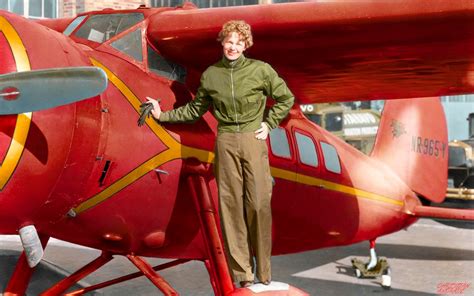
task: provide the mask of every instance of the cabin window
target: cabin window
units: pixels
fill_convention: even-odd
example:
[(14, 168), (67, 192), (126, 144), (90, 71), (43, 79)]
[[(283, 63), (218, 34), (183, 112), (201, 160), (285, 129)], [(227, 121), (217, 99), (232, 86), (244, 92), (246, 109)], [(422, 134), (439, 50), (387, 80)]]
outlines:
[(64, 31), (63, 33), (64, 35), (69, 36), (82, 22), (86, 16), (84, 15), (85, 16), (80, 16), (73, 20)]
[(311, 166), (316, 167), (318, 166), (318, 159), (315, 145), (312, 139), (309, 137), (298, 132), (295, 132), (296, 141), (298, 149), (300, 161), (303, 165), (304, 164)]
[(324, 142), (321, 142), (321, 146), (324, 159), (325, 166), (328, 171), (335, 173), (341, 173), (341, 167), (338, 155), (336, 150), (334, 146)]
[(141, 29), (139, 28), (112, 42), (110, 45), (114, 48), (126, 54), (134, 59), (138, 61), (143, 61), (142, 46)]
[(285, 129), (278, 127), (277, 127), (270, 132), (270, 144), (273, 155), (285, 158), (291, 158), (291, 156), (288, 138)]
[(91, 15), (87, 20), (75, 34), (77, 37), (100, 43), (104, 42), (113, 37), (117, 35), (143, 20), (144, 18), (143, 13), (128, 13), (126, 14), (105, 14)]
[(149, 46), (148, 47), (148, 64), (150, 71), (151, 71), (161, 76), (163, 76), (171, 80), (178, 81), (184, 83), (186, 76), (186, 70), (185, 68), (166, 59), (160, 55)]

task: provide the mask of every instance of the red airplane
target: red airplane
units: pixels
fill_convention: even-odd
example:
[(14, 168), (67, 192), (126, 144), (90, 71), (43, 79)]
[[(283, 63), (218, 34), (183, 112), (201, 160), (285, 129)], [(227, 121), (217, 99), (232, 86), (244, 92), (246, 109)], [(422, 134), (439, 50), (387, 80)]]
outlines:
[[(149, 117), (144, 127), (137, 127), (140, 105), (147, 96), (160, 98), (164, 111), (182, 105), (192, 99), (202, 70), (221, 57), (221, 46), (215, 39), (223, 23), (231, 19), (243, 19), (252, 25), (256, 44), (248, 51), (248, 56), (269, 62), (287, 82), (300, 103), (387, 99), (374, 149), (370, 156), (366, 156), (305, 118), (296, 105), (279, 128), (273, 130), (268, 141), (271, 167), (274, 183), (272, 204), (273, 218), (273, 254), (277, 255), (350, 244), (367, 240), (371, 242), (371, 260), (366, 267), (370, 270), (381, 263), (374, 250), (377, 237), (405, 229), (421, 216), (474, 221), (473, 211), (430, 207), (428, 202), (442, 202), (447, 184), (447, 130), (439, 95), (474, 93), (474, 1), (397, 0), (349, 2), (332, 1), (199, 9), (188, 3), (176, 8), (141, 8), (121, 11), (106, 10), (81, 14), (74, 18), (34, 21), (0, 10), (0, 194), (0, 234), (20, 234), (24, 248), (3, 295), (22, 295), (50, 237), (102, 250), (101, 256), (46, 290), (41, 295), (63, 295), (72, 285), (118, 255), (126, 256), (141, 272), (67, 293), (78, 295), (144, 274), (166, 295), (178, 294), (156, 271), (192, 260), (201, 260), (208, 269), (215, 295), (255, 295), (251, 288), (235, 288), (228, 272), (219, 231), (216, 184), (212, 173), (213, 149), (216, 132), (216, 121), (209, 112), (194, 124), (160, 125)], [(307, 295), (302, 291), (289, 285), (281, 291), (264, 292), (257, 295)], [(141, 256), (177, 259), (152, 268)]]

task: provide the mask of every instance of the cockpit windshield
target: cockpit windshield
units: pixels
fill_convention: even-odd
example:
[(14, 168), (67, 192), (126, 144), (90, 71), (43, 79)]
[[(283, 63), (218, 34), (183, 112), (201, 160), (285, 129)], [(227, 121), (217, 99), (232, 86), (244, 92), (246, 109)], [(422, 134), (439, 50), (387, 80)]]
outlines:
[(123, 13), (121, 14), (99, 14), (90, 16), (74, 35), (77, 37), (100, 43), (102, 43), (145, 19), (142, 13)]

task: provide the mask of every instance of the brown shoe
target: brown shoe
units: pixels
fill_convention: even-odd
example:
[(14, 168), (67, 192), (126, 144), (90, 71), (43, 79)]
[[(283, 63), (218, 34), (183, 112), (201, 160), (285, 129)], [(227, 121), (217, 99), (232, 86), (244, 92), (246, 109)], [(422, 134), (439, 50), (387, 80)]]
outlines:
[(241, 280), (240, 285), (242, 288), (248, 287), (252, 285), (253, 285), (253, 281), (242, 281)]

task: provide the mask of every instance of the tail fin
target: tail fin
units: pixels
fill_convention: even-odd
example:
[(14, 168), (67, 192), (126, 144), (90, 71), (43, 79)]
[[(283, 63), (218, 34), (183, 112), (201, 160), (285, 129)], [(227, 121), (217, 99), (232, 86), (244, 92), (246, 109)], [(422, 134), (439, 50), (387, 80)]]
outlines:
[(373, 150), (371, 156), (383, 162), (393, 169), (406, 183), (413, 191), (433, 202), (442, 202), (445, 197), (447, 185), (447, 172), (448, 152), (447, 129), (444, 112), (439, 97), (429, 98), (394, 100), (386, 101)]

